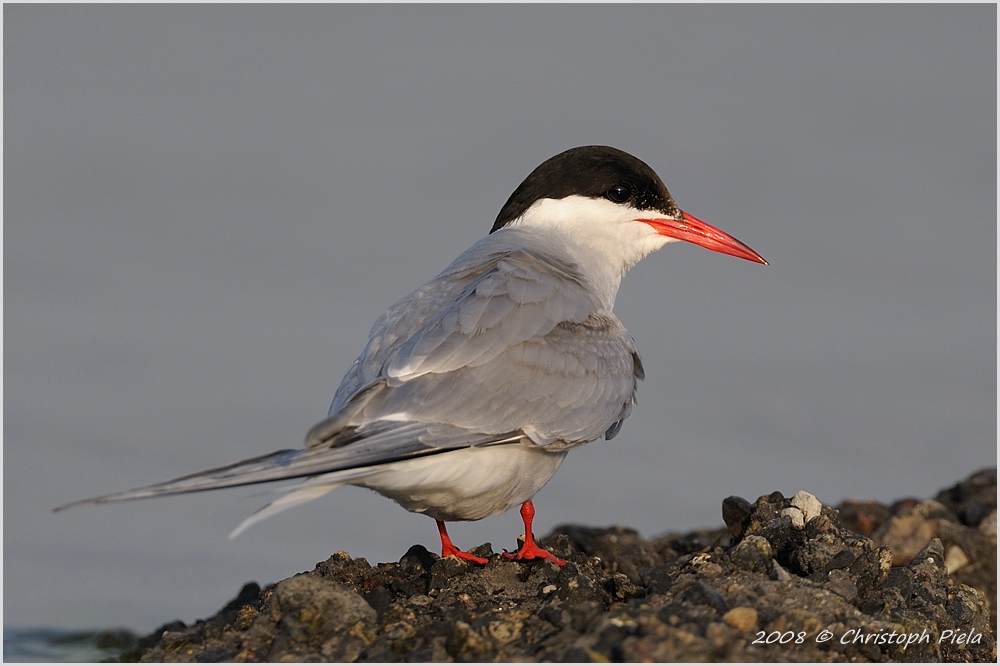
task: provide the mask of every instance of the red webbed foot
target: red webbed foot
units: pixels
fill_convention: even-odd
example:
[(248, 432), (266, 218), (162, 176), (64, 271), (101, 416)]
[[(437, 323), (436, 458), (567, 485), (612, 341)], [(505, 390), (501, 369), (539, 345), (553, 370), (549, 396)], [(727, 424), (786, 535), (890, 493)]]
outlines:
[(510, 553), (505, 551), (501, 554), (504, 558), (510, 560), (523, 561), (539, 559), (548, 559), (561, 567), (566, 565), (566, 561), (558, 558), (548, 551), (538, 546), (533, 542), (529, 543), (526, 541), (524, 545), (514, 553)]
[(548, 551), (538, 546), (534, 540), (532, 530), (532, 523), (535, 512), (532, 501), (528, 500), (522, 504), (520, 512), (525, 528), (524, 544), (514, 553), (503, 552), (503, 557), (509, 560), (522, 561), (540, 559), (548, 559), (561, 567), (566, 565), (566, 561), (558, 558)]
[(437, 521), (440, 536), (442, 544), (442, 558), (453, 556), (466, 561), (481, 565), (487, 565), (488, 559), (476, 556), (471, 553), (461, 550), (454, 545), (450, 539), (443, 521)]

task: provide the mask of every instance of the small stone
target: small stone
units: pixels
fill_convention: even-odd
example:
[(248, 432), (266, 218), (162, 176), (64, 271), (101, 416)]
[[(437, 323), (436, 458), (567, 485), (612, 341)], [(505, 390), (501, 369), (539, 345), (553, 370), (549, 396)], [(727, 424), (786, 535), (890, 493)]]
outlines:
[(997, 511), (994, 509), (988, 516), (981, 521), (978, 527), (979, 532), (985, 536), (991, 537), (995, 544), (997, 537)]
[(853, 602), (858, 597), (858, 587), (841, 571), (834, 572), (841, 575), (831, 575), (825, 587), (832, 592), (843, 598), (849, 602)]
[(767, 564), (767, 571), (770, 579), (780, 582), (787, 582), (792, 580), (792, 576), (777, 561), (772, 559)]
[(898, 589), (900, 594), (903, 599), (909, 599), (914, 587), (913, 572), (905, 568), (895, 567), (890, 570), (885, 581), (886, 588), (894, 588)]
[(971, 560), (962, 548), (954, 544), (949, 546), (945, 554), (944, 564), (947, 571), (950, 574), (964, 568), (970, 564)]
[(360, 657), (366, 646), (365, 642), (360, 638), (352, 636), (346, 639), (340, 636), (337, 636), (328, 640), (321, 646), (320, 651), (325, 660), (332, 662), (344, 663), (355, 662)]
[(746, 571), (762, 571), (766, 569), (767, 563), (775, 555), (769, 541), (760, 535), (750, 535), (730, 550), (728, 555), (733, 564)]
[(834, 570), (845, 569), (854, 564), (857, 559), (857, 555), (848, 549), (843, 549), (836, 553), (825, 565), (821, 570), (828, 573)]
[(795, 494), (791, 500), (792, 506), (799, 509), (803, 514), (805, 523), (820, 515), (823, 507), (822, 503), (813, 495), (804, 491), (800, 491)]
[(565, 583), (558, 588), (555, 595), (564, 602), (571, 605), (575, 605), (590, 601), (597, 601), (604, 603), (608, 596), (606, 591), (595, 584), (595, 582), (585, 575), (577, 575), (565, 581)]
[(180, 632), (165, 631), (161, 636), (162, 643), (173, 648), (189, 641), (189, 637), (187, 634)]
[(359, 621), (373, 622), (378, 614), (361, 596), (342, 585), (319, 577), (306, 574), (287, 579), (278, 583), (273, 592), (273, 604), (276, 610), (284, 613), (279, 625), (297, 641), (308, 641), (314, 638), (344, 630)]
[(796, 529), (804, 529), (806, 521), (803, 513), (799, 508), (793, 507), (785, 508), (781, 513), (782, 516), (788, 516), (792, 522), (792, 526)]
[(409, 548), (399, 560), (400, 564), (416, 567), (420, 567), (425, 570), (429, 571), (438, 558), (427, 550), (424, 546), (417, 544)]
[(433, 603), (434, 599), (427, 595), (415, 595), (409, 598), (409, 603), (411, 606), (422, 607), (427, 606), (432, 603)]
[(495, 621), (489, 623), (487, 628), (490, 636), (500, 644), (508, 644), (513, 642), (519, 638), (524, 625), (522, 621)]
[(467, 622), (457, 621), (453, 626), (446, 643), (446, 647), (448, 654), (461, 661), (482, 661), (494, 651), (490, 641), (479, 635)]
[(976, 618), (980, 611), (985, 615), (987, 603), (983, 595), (976, 590), (965, 586), (960, 586), (948, 601), (945, 607), (948, 614), (955, 622), (957, 626), (968, 626), (975, 623)]
[(455, 580), (469, 573), (476, 565), (470, 563), (457, 557), (453, 556), (439, 559), (430, 568), (431, 573), (429, 587), (432, 589), (446, 589), (453, 585)]
[(749, 632), (756, 626), (758, 618), (758, 613), (754, 608), (743, 606), (739, 606), (733, 608), (724, 614), (722, 619), (725, 623), (738, 630), (744, 632)]
[(753, 505), (744, 498), (736, 496), (731, 496), (723, 500), (722, 507), (723, 519), (730, 533), (734, 539), (738, 539), (743, 535), (753, 509)]
[(857, 500), (847, 499), (837, 506), (841, 521), (847, 529), (859, 534), (870, 537), (874, 532), (879, 527), (892, 516), (888, 507), (874, 500)]
[(234, 627), (240, 630), (245, 630), (250, 627), (253, 621), (260, 613), (258, 609), (252, 606), (248, 605), (240, 609), (234, 622)]
[(939, 492), (936, 499), (958, 517), (963, 525), (976, 527), (997, 507), (996, 494), (997, 471), (996, 466), (981, 470), (950, 488)]
[(417, 635), (416, 629), (409, 623), (404, 621), (399, 621), (386, 626), (384, 632), (387, 637), (392, 640), (403, 640), (413, 637)]
[(912, 566), (918, 566), (922, 564), (930, 564), (939, 567), (944, 567), (944, 549), (941, 540), (937, 538), (933, 538), (929, 543), (915, 555), (909, 564)]

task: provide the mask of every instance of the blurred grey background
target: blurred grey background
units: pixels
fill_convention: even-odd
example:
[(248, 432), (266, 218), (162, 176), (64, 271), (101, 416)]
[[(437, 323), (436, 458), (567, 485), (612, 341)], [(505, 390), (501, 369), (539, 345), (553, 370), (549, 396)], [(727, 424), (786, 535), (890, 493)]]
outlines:
[[(541, 161), (574, 145), (609, 144), (634, 153), (657, 170), (683, 208), (742, 239), (772, 262), (766, 268), (690, 246), (672, 246), (646, 260), (626, 277), (616, 310), (638, 342), (647, 371), (636, 411), (618, 439), (577, 449), (537, 499), (539, 535), (563, 522), (630, 525), (649, 535), (721, 524), (720, 502), (726, 496), (809, 490), (831, 505), (846, 498), (928, 496), (996, 459), (996, 6), (73, 6), (4, 6), (4, 625), (151, 629), (165, 621), (209, 616), (250, 579), (266, 584), (309, 568), (339, 549), (375, 562), (396, 560), (415, 542), (436, 548), (435, 524), (367, 491), (348, 488), (264, 523), (234, 542), (225, 535), (272, 495), (264, 486), (52, 514), (59, 503), (149, 483), (301, 443), (307, 429), (324, 416), (340, 377), (363, 347), (370, 325), (387, 306), (434, 275), (488, 230), (509, 193)], [(521, 527), (516, 511), (452, 529), (457, 544), (513, 548)]]

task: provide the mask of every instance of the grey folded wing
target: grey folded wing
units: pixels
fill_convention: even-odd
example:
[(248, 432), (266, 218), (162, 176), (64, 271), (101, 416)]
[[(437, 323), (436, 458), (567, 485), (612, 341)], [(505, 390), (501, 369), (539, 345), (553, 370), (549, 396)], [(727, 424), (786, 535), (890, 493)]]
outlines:
[[(572, 445), (614, 435), (631, 408), (637, 380), (642, 378), (642, 367), (633, 340), (614, 315), (604, 310), (574, 265), (520, 247), (491, 253), (475, 246), (438, 277), (389, 309), (374, 325), (370, 342), (342, 383), (331, 408), (329, 435), (335, 435), (339, 428), (384, 418), (453, 424), (474, 432), (502, 433), (520, 430), (538, 445)], [(309, 437), (309, 446), (323, 443), (326, 437)]]
[(581, 322), (601, 307), (573, 263), (532, 251), (503, 240), (509, 235), (494, 234), (475, 244), (439, 275), (389, 308), (373, 325), (368, 344), (341, 382), (328, 414), (333, 416), (345, 408), (359, 390), (382, 377), (396, 385), (425, 373), (443, 373), (469, 366), (481, 365), (519, 342), (546, 334), (562, 322)]

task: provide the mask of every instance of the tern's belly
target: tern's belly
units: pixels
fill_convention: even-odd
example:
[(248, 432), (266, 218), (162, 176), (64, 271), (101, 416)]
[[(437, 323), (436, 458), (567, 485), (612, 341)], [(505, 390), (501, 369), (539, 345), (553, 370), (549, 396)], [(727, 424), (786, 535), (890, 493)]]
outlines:
[(394, 500), (408, 510), (425, 514), (442, 521), (477, 520), (503, 512), (532, 498), (555, 473), (564, 459), (566, 452), (548, 452), (534, 445), (505, 445), (489, 447), (464, 449), (386, 465), (381, 471), (351, 484), (369, 488)]

